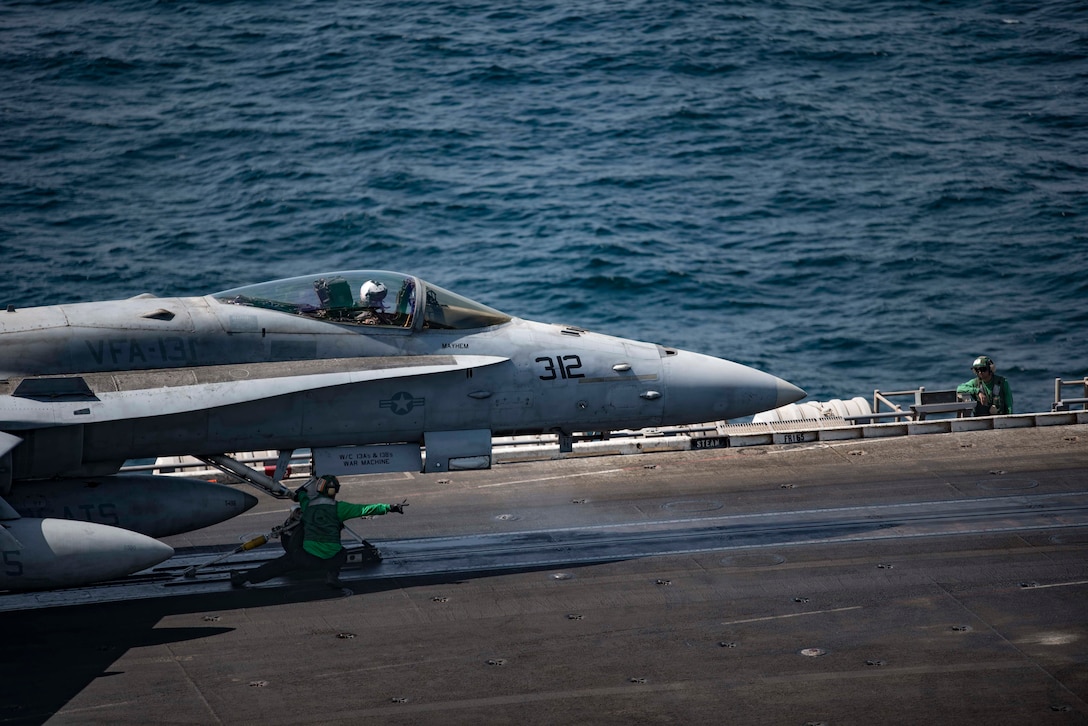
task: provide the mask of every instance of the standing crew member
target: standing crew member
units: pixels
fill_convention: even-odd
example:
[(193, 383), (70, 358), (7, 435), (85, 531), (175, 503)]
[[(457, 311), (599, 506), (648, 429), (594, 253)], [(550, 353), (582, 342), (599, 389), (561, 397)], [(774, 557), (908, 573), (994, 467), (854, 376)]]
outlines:
[(1013, 414), (1013, 396), (1006, 378), (998, 375), (994, 372), (995, 364), (989, 356), (981, 355), (973, 361), (972, 368), (976, 375), (975, 378), (962, 384), (957, 387), (957, 394), (965, 400), (972, 400), (976, 403), (973, 416), (1004, 415)]
[[(309, 569), (326, 572), (326, 583), (331, 587), (343, 587), (338, 575), (348, 556), (340, 542), (340, 532), (346, 520), (359, 517), (386, 514), (392, 511), (403, 514), (407, 502), (400, 504), (357, 504), (335, 500), (341, 485), (335, 476), (324, 475), (310, 481), (296, 492), (302, 513), (303, 540), (301, 547), (288, 547), (287, 553), (248, 572), (236, 572), (231, 575), (231, 586), (240, 588), (248, 584), (256, 584), (297, 569)], [(316, 496), (311, 497), (310, 488), (315, 488)]]

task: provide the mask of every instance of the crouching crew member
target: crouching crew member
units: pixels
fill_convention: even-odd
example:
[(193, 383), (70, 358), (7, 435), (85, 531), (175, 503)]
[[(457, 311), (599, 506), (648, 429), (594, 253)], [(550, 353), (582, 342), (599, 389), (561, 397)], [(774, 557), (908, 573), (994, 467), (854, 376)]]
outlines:
[(289, 546), (285, 554), (250, 571), (231, 573), (231, 585), (237, 587), (259, 583), (292, 571), (302, 569), (324, 572), (328, 586), (340, 588), (339, 573), (348, 555), (341, 544), (341, 530), (345, 521), (353, 518), (397, 512), (403, 514), (406, 504), (357, 504), (335, 500), (341, 485), (335, 476), (325, 475), (313, 480), (296, 492), (302, 513), (302, 547)]

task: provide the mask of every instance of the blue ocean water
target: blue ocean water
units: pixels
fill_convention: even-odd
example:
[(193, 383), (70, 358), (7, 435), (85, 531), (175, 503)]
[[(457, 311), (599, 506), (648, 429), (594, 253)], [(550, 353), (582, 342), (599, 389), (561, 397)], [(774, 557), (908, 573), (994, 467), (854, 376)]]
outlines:
[(820, 400), (919, 386), (947, 387), (968, 379), (971, 358), (988, 352), (1012, 382), (1018, 411), (1049, 410), (1054, 379), (1088, 375), (1088, 6), (1082, 2), (830, 0), (742, 0), (728, 3), (673, 0), (335, 1), (334, 0), (5, 2), (0, 13), (0, 304), (33, 305), (155, 294), (198, 294), (310, 271), (371, 267), (409, 271), (517, 316), (566, 323), (727, 357), (788, 378)]

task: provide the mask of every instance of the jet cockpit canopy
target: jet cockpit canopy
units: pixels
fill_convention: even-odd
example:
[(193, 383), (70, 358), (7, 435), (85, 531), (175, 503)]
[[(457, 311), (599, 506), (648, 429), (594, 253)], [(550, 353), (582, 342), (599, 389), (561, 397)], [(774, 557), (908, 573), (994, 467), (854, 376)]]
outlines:
[(415, 277), (393, 272), (376, 270), (353, 270), (302, 276), (234, 288), (212, 295), (220, 303), (253, 306), (347, 325), (371, 325), (412, 329), (420, 319), (422, 329), (475, 329), (502, 324), (511, 320), (510, 316)]

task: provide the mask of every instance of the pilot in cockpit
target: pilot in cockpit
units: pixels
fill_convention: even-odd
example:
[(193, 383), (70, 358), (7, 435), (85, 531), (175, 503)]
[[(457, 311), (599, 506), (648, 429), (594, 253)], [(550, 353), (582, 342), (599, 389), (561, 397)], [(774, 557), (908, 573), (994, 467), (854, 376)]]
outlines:
[(364, 310), (355, 316), (357, 322), (368, 325), (390, 325), (392, 321), (386, 313), (385, 299), (389, 290), (383, 283), (373, 280), (368, 280), (360, 287), (359, 306)]

